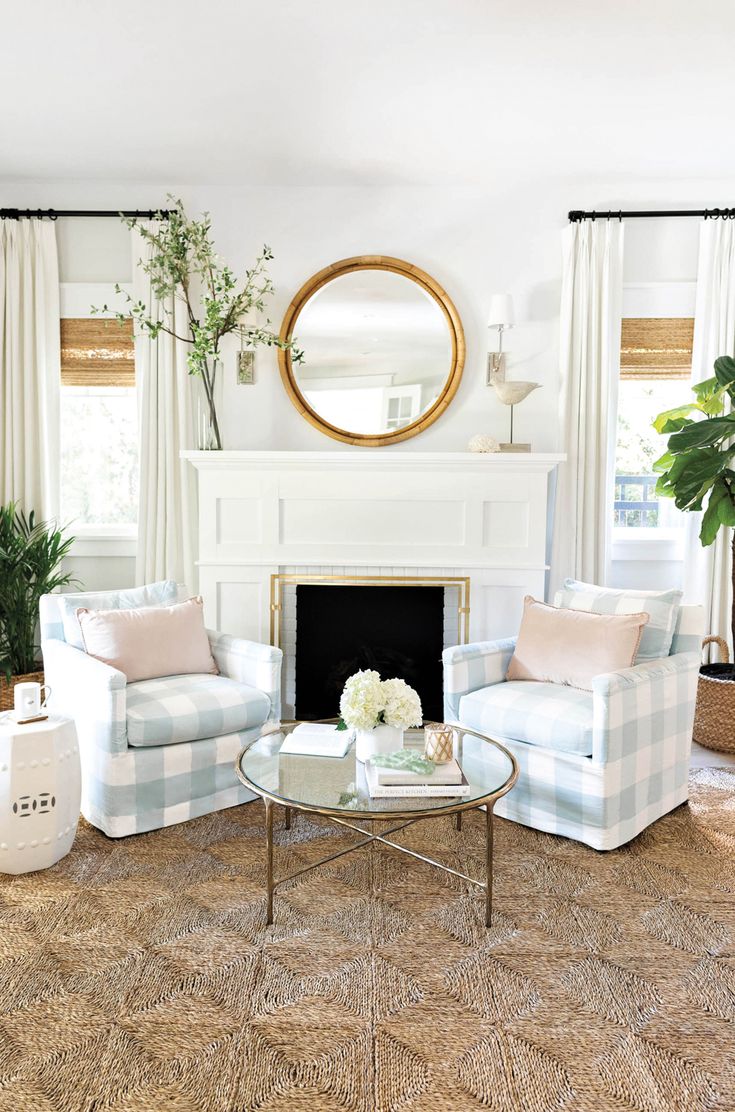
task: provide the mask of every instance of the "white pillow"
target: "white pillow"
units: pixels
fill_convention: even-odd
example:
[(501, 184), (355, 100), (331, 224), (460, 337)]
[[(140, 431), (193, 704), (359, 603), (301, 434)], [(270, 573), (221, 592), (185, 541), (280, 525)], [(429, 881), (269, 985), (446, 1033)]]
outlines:
[(135, 588), (116, 591), (72, 594), (60, 596), (59, 600), (65, 639), (68, 644), (84, 651), (84, 643), (76, 611), (81, 608), (92, 610), (112, 610), (135, 609), (170, 605), (178, 601), (178, 586), (175, 580), (165, 580)]

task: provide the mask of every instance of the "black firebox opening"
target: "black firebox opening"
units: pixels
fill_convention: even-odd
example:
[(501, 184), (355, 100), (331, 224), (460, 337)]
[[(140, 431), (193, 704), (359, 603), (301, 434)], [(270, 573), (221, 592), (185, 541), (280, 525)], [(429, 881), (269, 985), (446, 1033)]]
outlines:
[(359, 669), (375, 669), (385, 678), (400, 677), (418, 691), (425, 720), (442, 720), (442, 669), (444, 588), (440, 586), (415, 587), (403, 586), (345, 586), (300, 584), (296, 588), (297, 629), (295, 671), (296, 680), (295, 713), (297, 718), (312, 719), (335, 717), (339, 714), (339, 699), (346, 679)]

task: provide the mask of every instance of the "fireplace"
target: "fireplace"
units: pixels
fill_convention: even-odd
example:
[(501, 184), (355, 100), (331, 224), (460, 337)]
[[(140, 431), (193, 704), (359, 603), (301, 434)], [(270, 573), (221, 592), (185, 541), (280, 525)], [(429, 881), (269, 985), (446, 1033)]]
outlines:
[(416, 689), (420, 697), (425, 719), (442, 719), (442, 673), (441, 656), (444, 645), (444, 587), (328, 585), (298, 584), (296, 590), (295, 717), (309, 719), (337, 716), (341, 691), (348, 677), (360, 669), (375, 669), (383, 678), (400, 677)]
[(282, 677), (282, 715), (284, 719), (334, 717), (339, 714), (339, 699), (345, 679), (359, 669), (374, 668), (384, 677), (399, 676), (418, 690), (425, 719), (442, 719), (442, 649), (468, 640), (470, 577), (435, 574), (413, 575), (398, 569), (386, 569), (384, 574), (361, 573), (361, 569), (322, 568), (317, 572), (295, 569), (271, 575), (271, 643), (281, 647), (284, 654)]

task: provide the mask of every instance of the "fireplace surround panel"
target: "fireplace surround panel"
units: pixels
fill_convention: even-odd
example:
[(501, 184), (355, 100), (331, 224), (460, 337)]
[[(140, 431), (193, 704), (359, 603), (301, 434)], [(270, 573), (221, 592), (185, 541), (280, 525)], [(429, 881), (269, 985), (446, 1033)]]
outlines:
[[(564, 456), (557, 454), (487, 454), (350, 449), (313, 452), (263, 451), (184, 452), (198, 474), (199, 532), (199, 586), (208, 626), (258, 641), (274, 640), (276, 632), (285, 655), (284, 677), (289, 675), (289, 660), (296, 648), (296, 614), (290, 612), (285, 594), (283, 611), (274, 610), (273, 576), (326, 577), (451, 578), (468, 581), (472, 601), (464, 630), (457, 625), (459, 602), (445, 589), (444, 644), (508, 636), (518, 629), (525, 594), (544, 599), (553, 472)], [(293, 706), (294, 693), (284, 691), (285, 703)]]

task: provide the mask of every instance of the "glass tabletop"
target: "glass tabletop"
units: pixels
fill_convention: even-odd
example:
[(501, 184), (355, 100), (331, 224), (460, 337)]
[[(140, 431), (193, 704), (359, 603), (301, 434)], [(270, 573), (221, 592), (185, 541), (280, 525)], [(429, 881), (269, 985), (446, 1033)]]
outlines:
[[(298, 723), (283, 724), (273, 732), (262, 735), (239, 755), (237, 766), (241, 780), (256, 793), (288, 806), (319, 812), (340, 814), (387, 815), (394, 813), (462, 810), (478, 806), (494, 796), (504, 794), (516, 779), (517, 767), (510, 753), (491, 738), (472, 731), (457, 728), (455, 755), (470, 786), (470, 794), (465, 796), (435, 796), (371, 797), (367, 787), (364, 764), (356, 760), (354, 741), (343, 758), (286, 754), (280, 752), (285, 739)], [(405, 731), (404, 746), (423, 753), (424, 739), (422, 728)]]

